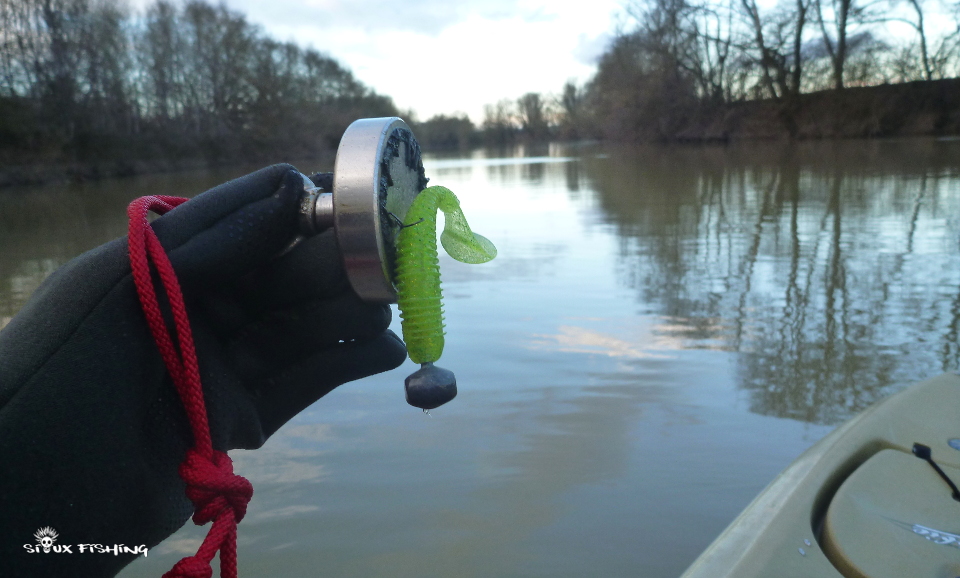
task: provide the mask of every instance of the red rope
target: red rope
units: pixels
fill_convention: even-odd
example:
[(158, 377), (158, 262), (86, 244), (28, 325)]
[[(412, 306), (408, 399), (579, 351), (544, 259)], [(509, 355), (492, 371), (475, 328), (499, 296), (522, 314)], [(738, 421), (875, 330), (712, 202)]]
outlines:
[[(194, 521), (198, 526), (213, 522), (207, 536), (195, 555), (181, 559), (163, 578), (209, 578), (213, 575), (210, 563), (219, 549), (220, 554), (221, 578), (237, 578), (236, 545), (237, 524), (244, 516), (254, 489), (247, 479), (233, 473), (232, 461), (226, 454), (213, 449), (192, 334), (180, 287), (174, 270), (146, 216), (152, 210), (161, 215), (188, 200), (184, 198), (159, 195), (142, 197), (133, 201), (128, 207), (129, 229), (128, 243), (132, 272), (141, 305), (157, 347), (182, 401), (193, 434), (194, 444), (179, 467), (180, 476), (186, 482), (186, 493), (195, 506)], [(150, 269), (151, 262), (157, 272), (173, 315), (176, 343), (162, 316)]]

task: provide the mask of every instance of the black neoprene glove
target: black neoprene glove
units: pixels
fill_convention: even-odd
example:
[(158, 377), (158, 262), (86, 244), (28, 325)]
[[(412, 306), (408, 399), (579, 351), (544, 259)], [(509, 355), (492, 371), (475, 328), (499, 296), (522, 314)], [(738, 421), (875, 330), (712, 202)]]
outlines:
[[(85, 577), (114, 576), (134, 556), (77, 552), (77, 544), (156, 545), (183, 525), (193, 511), (176, 470), (192, 440), (184, 410), (155, 346), (142, 313), (130, 271), (126, 237), (105, 244), (70, 261), (47, 279), (13, 320), (0, 333), (0, 576), (6, 578), (58, 576)], [(178, 275), (193, 331), (215, 449), (256, 448), (289, 419), (340, 384), (397, 367), (406, 358), (403, 343), (388, 329), (390, 306), (362, 303), (348, 285), (332, 231), (308, 239), (278, 258), (297, 233), (297, 204), (304, 184), (290, 165), (276, 165), (211, 189), (154, 221), (153, 226)], [(58, 532), (57, 544), (73, 545), (72, 554), (28, 553), (24, 545), (38, 545), (33, 533), (47, 525)]]

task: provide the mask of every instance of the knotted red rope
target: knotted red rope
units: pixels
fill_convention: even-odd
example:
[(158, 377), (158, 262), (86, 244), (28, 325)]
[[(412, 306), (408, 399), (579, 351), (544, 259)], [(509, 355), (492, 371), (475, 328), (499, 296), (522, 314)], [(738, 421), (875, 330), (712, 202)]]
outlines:
[[(141, 306), (158, 349), (182, 401), (192, 431), (194, 444), (179, 467), (180, 476), (186, 482), (186, 493), (195, 506), (194, 521), (198, 526), (213, 521), (210, 531), (195, 555), (181, 559), (163, 578), (209, 578), (213, 575), (210, 563), (219, 549), (221, 578), (237, 578), (236, 545), (237, 524), (244, 516), (254, 489), (247, 479), (233, 473), (232, 461), (226, 454), (213, 449), (192, 334), (179, 283), (171, 263), (147, 219), (148, 212), (152, 210), (161, 215), (189, 199), (159, 195), (142, 197), (133, 201), (128, 207), (129, 229), (128, 241), (131, 267)], [(151, 263), (157, 271), (173, 316), (177, 347), (161, 313), (150, 270)]]

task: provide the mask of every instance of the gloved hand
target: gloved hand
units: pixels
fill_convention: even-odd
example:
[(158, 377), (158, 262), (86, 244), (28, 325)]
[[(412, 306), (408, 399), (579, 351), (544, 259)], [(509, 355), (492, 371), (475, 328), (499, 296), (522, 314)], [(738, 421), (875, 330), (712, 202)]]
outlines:
[[(0, 334), (0, 577), (112, 576), (135, 556), (77, 552), (79, 543), (153, 547), (183, 525), (193, 511), (176, 470), (192, 440), (185, 413), (146, 325), (131, 275), (125, 237), (78, 256), (50, 276)], [(304, 184), (289, 165), (275, 165), (214, 188), (155, 220), (153, 226), (177, 273), (192, 326), (215, 449), (256, 448), (289, 419), (340, 384), (397, 367), (406, 356), (400, 339), (388, 329), (390, 306), (363, 303), (347, 283), (332, 230), (309, 239), (277, 258), (297, 234), (297, 204)], [(70, 553), (28, 553), (24, 545), (38, 545), (33, 533), (49, 525), (59, 534), (55, 545), (72, 545)]]

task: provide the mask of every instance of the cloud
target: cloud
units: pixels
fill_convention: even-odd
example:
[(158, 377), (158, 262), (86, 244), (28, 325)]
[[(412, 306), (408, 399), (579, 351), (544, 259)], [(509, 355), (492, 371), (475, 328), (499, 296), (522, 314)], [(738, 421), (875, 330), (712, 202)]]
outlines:
[(269, 28), (276, 26), (282, 27), (308, 23), (319, 28), (334, 31), (350, 29), (371, 33), (406, 31), (435, 36), (451, 25), (473, 17), (495, 20), (518, 17), (531, 22), (537, 21), (547, 16), (541, 7), (523, 7), (524, 2), (517, 0), (473, 0), (461, 1), (439, 0), (422, 0), (401, 2), (396, 0), (276, 0), (266, 3), (259, 0), (230, 0), (229, 6), (246, 14), (250, 19)]
[(610, 357), (620, 357), (638, 359), (652, 358), (657, 359), (669, 359), (670, 355), (663, 353), (654, 353), (653, 349), (677, 349), (674, 343), (672, 347), (664, 347), (669, 344), (658, 342), (640, 343), (636, 341), (623, 339), (612, 335), (575, 326), (559, 326), (557, 334), (533, 334), (534, 339), (527, 345), (532, 349), (554, 349), (561, 352), (570, 353), (598, 354)]
[(578, 35), (577, 43), (573, 51), (573, 55), (576, 61), (582, 64), (589, 65), (596, 65), (600, 57), (608, 48), (613, 38), (612, 34), (605, 32), (598, 35), (593, 36), (583, 33)]
[[(310, 46), (331, 56), (353, 72), (357, 79), (380, 93), (391, 96), (401, 110), (414, 109), (422, 120), (439, 113), (466, 112), (477, 123), (483, 119), (483, 106), (505, 98), (514, 99), (527, 92), (557, 93), (570, 78), (582, 83), (593, 73), (596, 57), (605, 46), (613, 15), (620, 9), (619, 0), (469, 0), (271, 0), (224, 0), (230, 9), (246, 15), (248, 22), (261, 26), (265, 33), (279, 41), (292, 41), (305, 48)], [(131, 0), (134, 5), (141, 7), (155, 0)]]

